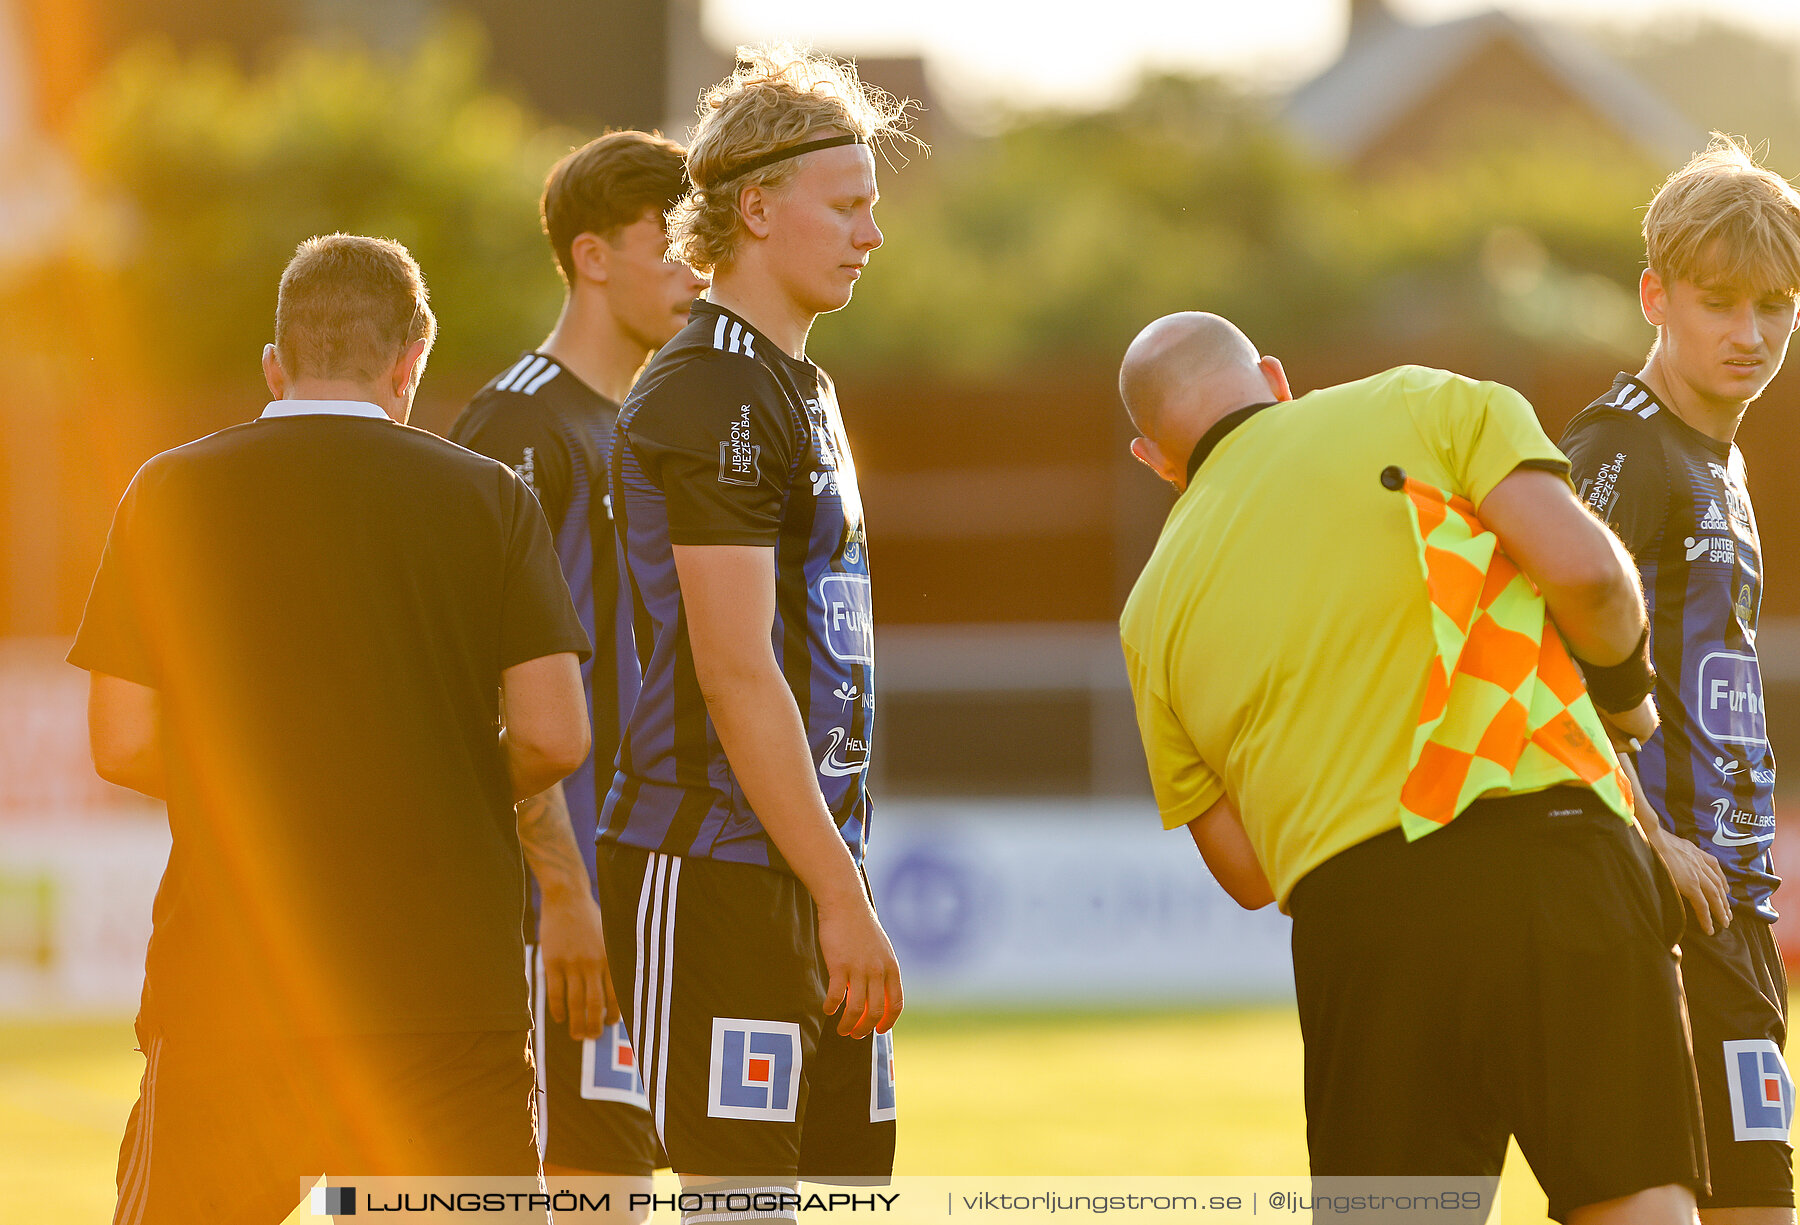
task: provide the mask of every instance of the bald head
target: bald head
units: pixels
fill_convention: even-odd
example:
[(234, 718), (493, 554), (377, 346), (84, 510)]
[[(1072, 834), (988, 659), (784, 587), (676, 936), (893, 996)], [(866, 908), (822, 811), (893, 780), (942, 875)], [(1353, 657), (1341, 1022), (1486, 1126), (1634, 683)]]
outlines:
[(1172, 438), (1197, 439), (1207, 423), (1198, 422), (1210, 406), (1220, 406), (1219, 413), (1268, 397), (1268, 388), (1259, 368), (1260, 354), (1245, 335), (1227, 319), (1205, 312), (1183, 312), (1162, 317), (1143, 329), (1128, 348), (1120, 370), (1120, 393), (1130, 417), (1141, 433), (1157, 441)]
[(1142, 436), (1133, 443), (1133, 453), (1160, 475), (1182, 489), (1187, 460), (1204, 432), (1227, 413), (1249, 405), (1289, 399), (1290, 392), (1279, 362), (1262, 356), (1238, 327), (1218, 315), (1201, 312), (1182, 312), (1161, 317), (1142, 330), (1127, 349), (1120, 371), (1120, 393), (1127, 411)]

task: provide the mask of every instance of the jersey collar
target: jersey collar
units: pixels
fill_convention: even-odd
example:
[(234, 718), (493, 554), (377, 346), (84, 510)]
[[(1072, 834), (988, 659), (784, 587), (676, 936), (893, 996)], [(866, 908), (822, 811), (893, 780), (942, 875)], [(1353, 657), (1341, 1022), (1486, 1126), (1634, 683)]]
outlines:
[(1190, 485), (1199, 468), (1222, 441), (1234, 430), (1262, 410), (1272, 407), (1281, 401), (1270, 401), (1255, 404), (1234, 410), (1222, 417), (1209, 428), (1196, 445), (1189, 459), (1186, 470), (1186, 480)]
[(334, 400), (285, 399), (269, 402), (259, 419), (274, 419), (318, 415), (357, 417), (384, 420), (391, 420), (386, 412), (372, 403), (364, 401)]
[(1620, 372), (1614, 380), (1613, 394), (1607, 405), (1621, 411), (1630, 412), (1642, 419), (1647, 420), (1654, 416), (1660, 417), (1676, 432), (1693, 438), (1702, 448), (1723, 456), (1729, 456), (1736, 444), (1721, 441), (1691, 425), (1664, 403), (1644, 380), (1629, 372)]
[(699, 298), (690, 309), (690, 323), (704, 319), (711, 325), (705, 337), (712, 348), (751, 357), (767, 365), (782, 363), (816, 377), (819, 368), (808, 358), (797, 358), (783, 350), (740, 315), (705, 298)]

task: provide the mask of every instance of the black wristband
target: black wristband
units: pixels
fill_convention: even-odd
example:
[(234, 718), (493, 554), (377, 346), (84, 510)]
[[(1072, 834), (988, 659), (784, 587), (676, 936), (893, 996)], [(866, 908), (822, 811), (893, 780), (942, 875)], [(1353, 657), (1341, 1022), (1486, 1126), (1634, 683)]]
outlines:
[(1621, 713), (1635, 708), (1652, 692), (1657, 678), (1650, 661), (1648, 627), (1647, 625), (1636, 646), (1628, 657), (1618, 664), (1602, 667), (1576, 657), (1585, 675), (1590, 696), (1601, 710), (1610, 713)]

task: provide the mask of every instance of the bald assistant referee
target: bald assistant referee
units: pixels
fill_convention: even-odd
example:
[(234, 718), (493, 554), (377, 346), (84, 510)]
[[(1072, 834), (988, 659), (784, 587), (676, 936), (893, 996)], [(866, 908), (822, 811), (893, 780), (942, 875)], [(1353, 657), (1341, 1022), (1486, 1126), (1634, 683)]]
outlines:
[[(1680, 906), (1633, 824), (1606, 736), (1556, 635), (1586, 664), (1594, 703), (1640, 734), (1652, 726), (1643, 606), (1628, 555), (1572, 495), (1565, 462), (1516, 391), (1437, 370), (1406, 366), (1293, 399), (1281, 367), (1223, 318), (1192, 312), (1157, 320), (1132, 343), (1121, 372), (1121, 395), (1140, 433), (1132, 452), (1181, 493), (1122, 617), (1123, 642), (1158, 805), (1166, 828), (1186, 826), (1219, 882), (1246, 907), (1276, 902), (1293, 917), (1294, 974), (1303, 1035), (1309, 1152), (1315, 1176), (1498, 1176), (1510, 1134), (1516, 1136), (1562, 1222), (1689, 1222), (1707, 1175), (1674, 950)], [(1534, 686), (1549, 675), (1564, 716), (1528, 739), (1495, 685), (1429, 686), (1442, 662), (1414, 504), (1486, 529), (1542, 594), (1541, 600), (1497, 557), (1469, 596), (1512, 592), (1514, 623), (1464, 652), (1472, 660), (1525, 659)], [(1465, 769), (1505, 780), (1441, 810)], [(1418, 750), (1421, 726), (1444, 738)]]

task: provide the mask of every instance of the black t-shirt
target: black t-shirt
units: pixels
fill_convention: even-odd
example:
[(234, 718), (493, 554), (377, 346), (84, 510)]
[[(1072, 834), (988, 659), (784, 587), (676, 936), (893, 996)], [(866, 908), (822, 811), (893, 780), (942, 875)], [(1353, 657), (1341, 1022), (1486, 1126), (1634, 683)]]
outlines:
[(161, 698), (173, 849), (155, 904), (142, 1019), (161, 1032), (189, 1035), (290, 1030), (305, 1033), (410, 1032), (523, 1029), (528, 1025), (520, 927), (525, 881), (498, 727), (498, 688), (504, 668), (550, 654), (588, 651), (536, 502), (510, 469), (422, 431), (367, 417), (322, 414), (259, 419), (152, 458), (138, 473), (119, 507), (70, 662), (154, 688)]

